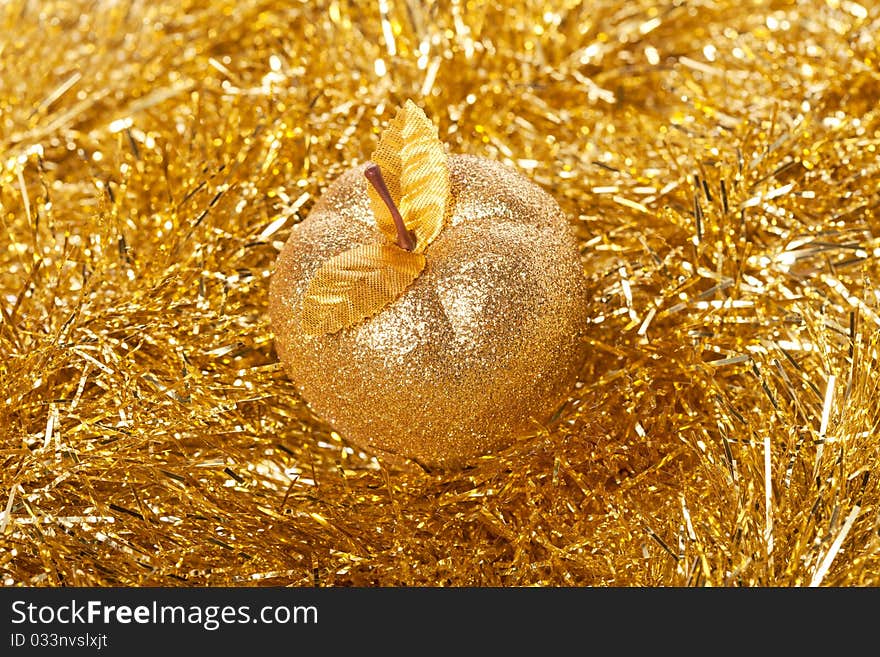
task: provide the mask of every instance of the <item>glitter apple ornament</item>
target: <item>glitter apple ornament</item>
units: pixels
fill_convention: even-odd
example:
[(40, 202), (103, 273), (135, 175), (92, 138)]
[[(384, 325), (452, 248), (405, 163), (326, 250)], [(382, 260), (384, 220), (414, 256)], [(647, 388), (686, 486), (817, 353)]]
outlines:
[(447, 156), (433, 124), (415, 104), (408, 100), (384, 131), (371, 162), (348, 170), (331, 184), (303, 221), (295, 226), (277, 260), (270, 287), (270, 315), (279, 357), (306, 403), (346, 440), (388, 462), (415, 462), (427, 468), (459, 466), (511, 443), (516, 437), (540, 427), (568, 395), (585, 355), (586, 290), (576, 242), (563, 212), (548, 194), (518, 173), (494, 161), (472, 156)]

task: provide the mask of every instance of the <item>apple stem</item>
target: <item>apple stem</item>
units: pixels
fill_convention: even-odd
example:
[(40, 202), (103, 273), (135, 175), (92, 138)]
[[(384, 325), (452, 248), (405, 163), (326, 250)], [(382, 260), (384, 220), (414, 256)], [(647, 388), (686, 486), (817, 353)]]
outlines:
[(371, 162), (365, 169), (364, 174), (367, 179), (376, 191), (389, 210), (396, 227), (398, 236), (398, 245), (402, 248), (408, 251), (412, 251), (415, 247), (415, 239), (413, 233), (406, 228), (404, 221), (398, 209), (392, 199), (389, 191), (383, 179), (380, 167), (376, 164)]

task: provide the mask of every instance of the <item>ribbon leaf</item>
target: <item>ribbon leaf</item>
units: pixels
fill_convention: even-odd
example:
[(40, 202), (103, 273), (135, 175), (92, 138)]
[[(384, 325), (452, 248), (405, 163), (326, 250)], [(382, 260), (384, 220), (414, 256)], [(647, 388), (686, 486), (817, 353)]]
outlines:
[(409, 251), (397, 246), (398, 230), (390, 209), (378, 191), (370, 184), (368, 190), (377, 225), (389, 242), (355, 247), (329, 259), (316, 271), (303, 298), (302, 325), (304, 333), (316, 336), (339, 331), (374, 315), (398, 298), (426, 267), (423, 252), (442, 230), (450, 193), (450, 184), (445, 151), (433, 124), (416, 104), (408, 99), (383, 133), (372, 159), (378, 167), (392, 203), (400, 212), (405, 228), (415, 236), (414, 251)]
[[(371, 160), (379, 166), (392, 199), (399, 209), (407, 229), (414, 233), (416, 240), (415, 251), (423, 252), (442, 230), (450, 191), (450, 185), (446, 154), (436, 128), (421, 108), (408, 99), (383, 133)], [(391, 213), (376, 191), (370, 187), (369, 192), (372, 206), (379, 228), (390, 241), (397, 242), (397, 231)]]
[(302, 322), (303, 331), (310, 335), (333, 333), (374, 315), (399, 297), (424, 269), (426, 262), (424, 254), (404, 250), (393, 244), (370, 244), (353, 248), (327, 260), (315, 273), (303, 299)]

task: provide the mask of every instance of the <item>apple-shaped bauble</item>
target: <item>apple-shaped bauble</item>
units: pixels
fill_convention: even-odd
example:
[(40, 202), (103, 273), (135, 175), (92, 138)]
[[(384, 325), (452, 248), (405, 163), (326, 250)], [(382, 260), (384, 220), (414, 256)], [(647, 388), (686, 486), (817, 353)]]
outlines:
[(416, 105), (408, 100), (383, 134), (372, 161), (345, 172), (329, 186), (304, 220), (294, 227), (277, 260), (270, 286), (270, 315), (277, 350), (284, 367), (309, 407), (349, 442), (393, 465), (412, 461), (426, 468), (458, 467), (502, 447), (545, 423), (571, 391), (586, 352), (587, 296), (577, 245), (563, 212), (548, 194), (518, 173), (494, 161), (474, 156), (447, 156), (432, 123)]

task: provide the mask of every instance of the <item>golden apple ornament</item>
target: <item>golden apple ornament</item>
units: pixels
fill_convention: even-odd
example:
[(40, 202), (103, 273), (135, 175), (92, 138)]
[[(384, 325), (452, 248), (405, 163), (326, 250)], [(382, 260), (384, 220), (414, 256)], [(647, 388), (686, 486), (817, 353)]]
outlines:
[(306, 403), (347, 441), (391, 464), (414, 462), (426, 468), (460, 467), (542, 426), (569, 394), (584, 358), (587, 315), (585, 281), (576, 243), (566, 217), (552, 197), (517, 172), (488, 158), (446, 154), (433, 124), (413, 101), (406, 101), (384, 132), (370, 162), (346, 171), (330, 185), (304, 220), (294, 227), (277, 260), (270, 284), (270, 315), (279, 357)]

